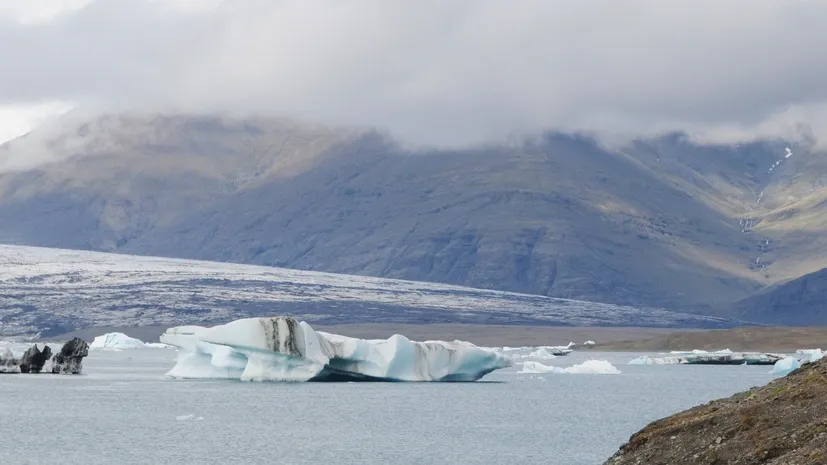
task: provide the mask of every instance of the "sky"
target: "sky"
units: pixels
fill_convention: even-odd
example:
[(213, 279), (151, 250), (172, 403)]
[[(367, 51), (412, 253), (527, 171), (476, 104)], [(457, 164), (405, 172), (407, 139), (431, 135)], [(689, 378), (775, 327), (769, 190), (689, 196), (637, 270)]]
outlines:
[(735, 142), (765, 137), (795, 138), (805, 133), (827, 143), (827, 2), (820, 0), (571, 0), (449, 0), (1, 0), (0, 11), (0, 141), (26, 131), (47, 117), (77, 107), (125, 111), (178, 111), (285, 116), (327, 123), (375, 126), (411, 143), (457, 146), (489, 142), (550, 130), (587, 131), (610, 138), (647, 136), (670, 130), (685, 130), (699, 140)]

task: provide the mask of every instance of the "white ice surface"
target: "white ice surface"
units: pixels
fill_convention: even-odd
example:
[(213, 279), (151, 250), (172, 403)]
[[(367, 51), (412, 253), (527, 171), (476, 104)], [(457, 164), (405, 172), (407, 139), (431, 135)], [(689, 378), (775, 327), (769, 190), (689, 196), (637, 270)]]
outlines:
[(801, 366), (800, 365), (799, 361), (793, 357), (787, 357), (778, 361), (774, 364), (772, 369), (769, 373), (776, 375), (785, 376)]
[(801, 356), (801, 362), (806, 363), (813, 362), (821, 359), (824, 355), (823, 351), (819, 348), (820, 349), (800, 349), (796, 351), (796, 354)]
[(139, 340), (118, 332), (114, 332), (95, 337), (89, 347), (92, 349), (125, 349), (142, 348), (147, 346), (143, 342)]
[(564, 374), (620, 374), (621, 372), (609, 362), (604, 360), (588, 360), (583, 363), (564, 368), (545, 365), (539, 362), (527, 361), (523, 363), (522, 369), (517, 373), (525, 373), (536, 374), (541, 373)]
[(538, 359), (547, 360), (557, 358), (548, 348), (544, 347), (540, 347), (540, 348), (532, 352), (528, 356), (528, 358), (534, 358)]
[(248, 381), (307, 381), (337, 375), (350, 379), (357, 378), (397, 381), (474, 381), (494, 370), (511, 366), (512, 360), (494, 350), (477, 347), (470, 343), (459, 341), (448, 342), (440, 341), (413, 342), (401, 335), (395, 335), (385, 340), (364, 340), (316, 331), (306, 322), (298, 322), (291, 318), (276, 317), (272, 318), (248, 318), (209, 328), (192, 326), (170, 328), (161, 337), (162, 342), (180, 348), (178, 363), (166, 375), (176, 378), (207, 378), (238, 379)]

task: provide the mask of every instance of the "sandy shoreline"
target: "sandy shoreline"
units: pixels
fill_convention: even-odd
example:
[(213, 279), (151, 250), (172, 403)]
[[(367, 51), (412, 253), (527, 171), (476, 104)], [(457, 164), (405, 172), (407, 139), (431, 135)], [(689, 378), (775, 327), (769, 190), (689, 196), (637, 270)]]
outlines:
[[(639, 340), (686, 330), (682, 329), (627, 327), (578, 327), (456, 324), (395, 324), (374, 323), (370, 324), (313, 325), (314, 329), (354, 337), (369, 339), (390, 337), (394, 334), (401, 334), (413, 340), (465, 340), (481, 346), (518, 346), (563, 345), (573, 342), (580, 343), (590, 340), (601, 343), (610, 343), (620, 341)], [(110, 332), (121, 332), (146, 342), (157, 342), (160, 335), (166, 330), (167, 326), (149, 326), (145, 327), (100, 327), (83, 329), (51, 337), (47, 340), (65, 340), (75, 336), (90, 341), (96, 336)]]
[[(564, 345), (570, 342), (582, 343), (590, 339), (598, 344), (587, 349), (598, 351), (639, 351), (644, 352), (699, 349), (708, 350), (730, 349), (736, 351), (791, 351), (804, 348), (827, 348), (827, 327), (788, 328), (784, 327), (746, 327), (727, 330), (702, 330), (679, 328), (530, 326), (508, 325), (439, 324), (396, 324), (374, 323), (368, 324), (312, 325), (315, 329), (347, 336), (369, 339), (383, 339), (395, 334), (402, 334), (413, 340), (465, 340), (481, 346), (521, 346)], [(101, 327), (84, 329), (52, 337), (47, 340), (64, 340), (77, 336), (90, 341), (96, 336), (110, 332), (121, 332), (147, 342), (157, 342), (159, 336), (166, 330), (167, 326), (150, 326), (146, 327)]]
[(604, 341), (589, 349), (603, 351), (662, 351), (698, 349), (705, 350), (714, 350), (729, 349), (735, 351), (790, 352), (800, 349), (827, 348), (827, 327), (743, 327), (727, 330), (678, 331), (653, 337), (626, 341)]

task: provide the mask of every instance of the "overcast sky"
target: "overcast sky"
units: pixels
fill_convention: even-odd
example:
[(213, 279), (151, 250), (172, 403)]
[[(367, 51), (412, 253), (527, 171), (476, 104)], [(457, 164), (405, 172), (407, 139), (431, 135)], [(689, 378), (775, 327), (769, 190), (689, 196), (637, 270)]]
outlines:
[(827, 1), (817, 0), (517, 0), (1, 0), (0, 11), (0, 138), (69, 105), (138, 110), (248, 112), (381, 127), (409, 141), (443, 144), (474, 143), (548, 129), (598, 130), (605, 133), (646, 134), (667, 129), (685, 129), (717, 139), (747, 139), (756, 135), (791, 136), (804, 124), (827, 137)]

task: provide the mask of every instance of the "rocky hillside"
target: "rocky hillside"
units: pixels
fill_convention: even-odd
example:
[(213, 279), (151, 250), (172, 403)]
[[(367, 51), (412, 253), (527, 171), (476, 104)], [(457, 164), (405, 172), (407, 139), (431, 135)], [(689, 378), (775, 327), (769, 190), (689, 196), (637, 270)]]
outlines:
[[(827, 261), (827, 248), (818, 248), (821, 239), (802, 239), (819, 233), (818, 204), (807, 199), (821, 192), (822, 159), (803, 148), (785, 159), (785, 144), (768, 143), (721, 147), (694, 144), (677, 134), (609, 150), (588, 137), (553, 134), (525, 143), (452, 151), (407, 149), (377, 132), (312, 126), (283, 120), (249, 120), (189, 115), (114, 115), (85, 119), (75, 116), (0, 146), (0, 242), (215, 260), (448, 283), (586, 300), (705, 311), (746, 298), (762, 288), (821, 268)], [(811, 202), (788, 212), (784, 209), (797, 202)]]
[(616, 465), (635, 464), (659, 465), (684, 464), (721, 464), (744, 465), (760, 464), (807, 465), (827, 464), (827, 358), (814, 363), (807, 364), (785, 377), (774, 381), (763, 387), (755, 388), (728, 398), (711, 402), (654, 422), (632, 436), (606, 464)]
[(767, 289), (734, 304), (726, 314), (749, 321), (758, 321), (770, 324), (785, 324), (790, 322), (792, 316), (798, 325), (824, 325), (827, 320), (827, 268), (821, 270)]

